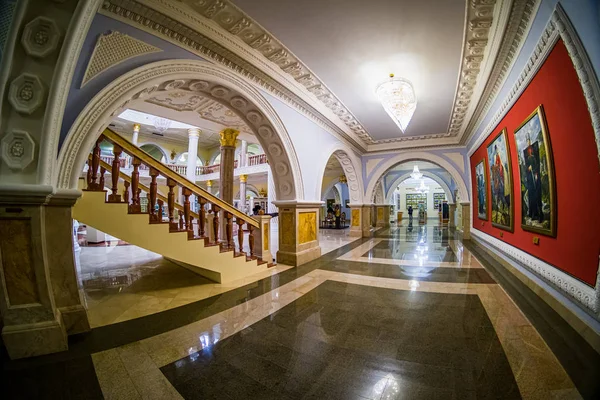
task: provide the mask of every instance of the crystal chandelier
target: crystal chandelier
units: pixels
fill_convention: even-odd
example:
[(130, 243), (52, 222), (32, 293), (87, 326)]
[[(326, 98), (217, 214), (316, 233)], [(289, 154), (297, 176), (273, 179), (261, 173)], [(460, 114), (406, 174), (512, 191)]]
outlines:
[(419, 192), (425, 194), (423, 193), (428, 193), (428, 187), (426, 187), (423, 180), (420, 181), (420, 186), (416, 187), (415, 190)]
[(153, 121), (153, 124), (155, 127), (161, 134), (168, 130), (171, 125), (171, 120), (164, 118), (159, 117), (155, 117)]
[(422, 178), (423, 176), (422, 172), (421, 174), (417, 165), (414, 165), (413, 170), (413, 171), (410, 175), (412, 179), (418, 180)]
[(404, 133), (416, 109), (417, 101), (413, 85), (408, 80), (401, 78), (395, 78), (394, 74), (390, 74), (390, 79), (380, 84), (376, 89), (376, 93), (385, 110), (398, 126), (401, 130)]

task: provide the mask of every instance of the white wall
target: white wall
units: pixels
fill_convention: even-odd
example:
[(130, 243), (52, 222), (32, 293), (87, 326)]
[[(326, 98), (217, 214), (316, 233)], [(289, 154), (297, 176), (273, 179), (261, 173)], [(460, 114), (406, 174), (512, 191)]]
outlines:
[(321, 187), (321, 181), (324, 168), (331, 154), (327, 154), (327, 151), (340, 141), (328, 132), (304, 116), (272, 96), (265, 92), (261, 92), (273, 107), (281, 119), (285, 126), (293, 143), (299, 163), (304, 187), (304, 200), (313, 201), (320, 201)]

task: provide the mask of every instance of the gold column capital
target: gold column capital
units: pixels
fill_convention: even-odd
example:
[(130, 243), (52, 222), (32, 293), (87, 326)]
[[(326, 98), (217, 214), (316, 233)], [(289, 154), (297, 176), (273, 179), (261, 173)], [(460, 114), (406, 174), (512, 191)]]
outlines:
[(201, 131), (199, 128), (193, 127), (195, 128), (189, 128), (188, 131), (188, 137), (199, 137)]
[(247, 181), (247, 175), (245, 174), (241, 174), (239, 178), (240, 178), (240, 182), (242, 183), (246, 183)]
[(206, 183), (207, 187), (212, 187), (212, 180), (208, 180)]
[(222, 147), (235, 147), (236, 140), (238, 135), (239, 135), (240, 131), (232, 128), (226, 128), (220, 132), (220, 143)]
[(140, 124), (136, 123), (134, 123), (133, 126), (133, 131), (135, 132), (139, 132), (141, 127)]

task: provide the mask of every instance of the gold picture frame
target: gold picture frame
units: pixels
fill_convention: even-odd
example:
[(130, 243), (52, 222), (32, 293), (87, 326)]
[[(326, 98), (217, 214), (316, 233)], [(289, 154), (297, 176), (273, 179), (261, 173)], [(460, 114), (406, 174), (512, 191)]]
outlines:
[(508, 138), (507, 129), (503, 128), (494, 138), (491, 143), (487, 146), (487, 153), (490, 187), (490, 196), (491, 202), (490, 213), (491, 221), (493, 226), (510, 232), (514, 232), (514, 204), (513, 181), (510, 148), (508, 144)]
[(555, 174), (552, 147), (543, 105), (539, 105), (514, 131), (515, 145), (518, 159), (519, 171), (519, 182), (521, 202), (521, 226), (523, 230), (529, 231), (552, 237), (557, 237), (557, 204)]
[[(482, 220), (487, 221), (489, 220), (488, 193), (488, 186), (489, 178), (487, 160), (485, 156), (480, 162), (476, 164), (474, 169), (476, 182), (477, 196), (477, 217)], [(479, 213), (480, 205), (481, 200), (479, 196), (479, 181), (477, 180), (478, 174), (478, 168), (481, 164), (483, 171), (483, 192), (484, 202), (483, 200), (484, 208), (483, 213)]]

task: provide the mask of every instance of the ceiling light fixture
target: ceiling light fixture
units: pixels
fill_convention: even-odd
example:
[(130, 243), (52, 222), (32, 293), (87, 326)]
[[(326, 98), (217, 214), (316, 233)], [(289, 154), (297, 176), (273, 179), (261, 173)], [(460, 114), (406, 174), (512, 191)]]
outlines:
[(418, 180), (422, 178), (423, 176), (422, 172), (421, 174), (417, 165), (414, 165), (413, 170), (413, 171), (410, 175), (412, 179)]
[(171, 120), (165, 118), (159, 117), (155, 117), (153, 120), (153, 124), (156, 128), (161, 134), (163, 133), (170, 128), (171, 124)]
[(417, 191), (423, 194), (430, 192), (427, 186), (425, 186), (423, 179), (422, 181), (421, 179), (420, 186), (415, 189)]
[(403, 78), (395, 78), (394, 74), (390, 74), (390, 78), (384, 82), (378, 85), (375, 91), (384, 109), (401, 130), (403, 134), (407, 128), (416, 109), (417, 100), (414, 88), (411, 82)]

